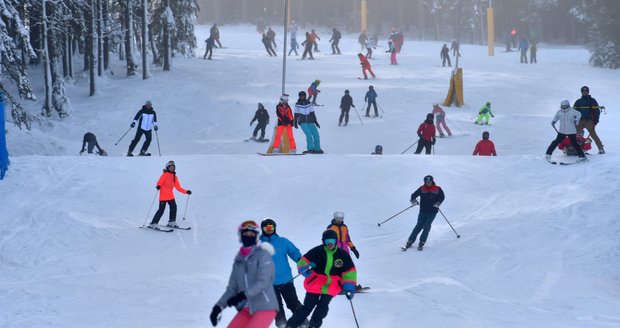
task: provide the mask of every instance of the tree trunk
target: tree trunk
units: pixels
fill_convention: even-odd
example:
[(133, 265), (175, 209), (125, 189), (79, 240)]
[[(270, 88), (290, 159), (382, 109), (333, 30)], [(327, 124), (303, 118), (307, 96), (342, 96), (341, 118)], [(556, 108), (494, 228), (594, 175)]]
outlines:
[(133, 4), (133, 0), (127, 0), (126, 5), (127, 5), (125, 13), (125, 51), (127, 67), (127, 76), (135, 75), (135, 66), (133, 48), (133, 42), (134, 36), (132, 12)]
[(107, 0), (96, 0), (95, 14), (96, 20), (96, 27), (97, 39), (96, 37), (97, 45), (97, 75), (102, 77), (103, 73), (103, 40), (102, 36), (103, 32), (102, 21), (102, 6), (101, 2)]
[(147, 47), (148, 27), (147, 21), (148, 17), (147, 4), (147, 0), (142, 0), (142, 5), (143, 3), (142, 10), (143, 14), (142, 21), (142, 36), (141, 45), (142, 53), (143, 79), (148, 79), (147, 51)]
[(148, 30), (149, 36), (149, 40), (153, 57), (153, 64), (157, 66), (159, 66), (161, 65), (159, 52), (158, 52), (154, 39), (152, 29), (150, 29)]
[(44, 78), (45, 96), (44, 95), (43, 114), (46, 116), (51, 116), (52, 90), (52, 81), (50, 66), (48, 47), (48, 40), (47, 36), (48, 28), (47, 23), (46, 0), (41, 0), (42, 7), (41, 12), (41, 38), (42, 46), (40, 50), (40, 56), (43, 61)]
[(95, 62), (95, 45), (94, 43), (96, 39), (95, 33), (96, 33), (95, 21), (96, 17), (96, 0), (90, 0), (90, 9), (88, 17), (88, 29), (87, 46), (86, 44), (87, 52), (84, 57), (88, 56), (89, 64), (89, 71), (90, 89), (89, 95), (91, 96), (95, 95), (96, 91), (96, 85)]
[(164, 0), (163, 4), (165, 9), (164, 9), (166, 13), (164, 14), (165, 20), (163, 23), (163, 48), (164, 53), (163, 54), (164, 58), (163, 67), (163, 71), (170, 71), (171, 52), (171, 48), (170, 31), (169, 24), (167, 18), (167, 14), (170, 9), (169, 4), (169, 0)]
[(103, 22), (103, 66), (104, 70), (108, 70), (109, 68), (110, 43), (109, 8), (108, 0), (103, 0), (102, 12)]

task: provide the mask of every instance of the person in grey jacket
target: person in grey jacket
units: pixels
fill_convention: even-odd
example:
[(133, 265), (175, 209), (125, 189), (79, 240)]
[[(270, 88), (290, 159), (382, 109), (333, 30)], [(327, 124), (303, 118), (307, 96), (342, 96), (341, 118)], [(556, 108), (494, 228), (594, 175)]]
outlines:
[[(551, 124), (557, 132), (557, 138), (551, 142), (546, 152), (546, 159), (551, 161), (551, 156), (558, 144), (568, 137), (578, 154), (578, 162), (581, 161), (587, 160), (581, 147), (578, 143), (576, 137), (577, 132), (576, 127), (581, 118), (581, 113), (570, 106), (569, 100), (562, 100), (560, 108), (557, 112)], [(560, 124), (559, 130), (554, 127), (558, 121)]]
[(234, 261), (232, 270), (226, 290), (213, 308), (209, 319), (215, 328), (221, 317), (222, 309), (228, 306), (234, 306), (238, 312), (228, 326), (228, 328), (241, 328), (246, 327), (269, 328), (273, 322), (279, 308), (278, 302), (272, 285), (275, 274), (275, 267), (271, 256), (275, 253), (273, 246), (268, 243), (258, 243), (260, 228), (256, 222), (249, 220), (242, 223), (237, 230), (242, 246)]

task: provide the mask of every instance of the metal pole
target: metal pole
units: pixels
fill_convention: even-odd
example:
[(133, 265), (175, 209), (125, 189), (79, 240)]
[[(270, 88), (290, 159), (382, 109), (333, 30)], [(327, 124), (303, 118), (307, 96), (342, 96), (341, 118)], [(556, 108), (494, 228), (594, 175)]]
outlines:
[(281, 94), (285, 94), (286, 72), (286, 60), (287, 56), (288, 22), (288, 14), (289, 8), (288, 10), (290, 0), (284, 0), (284, 33), (283, 52), (282, 56), (283, 60), (282, 65), (282, 83)]
[(460, 49), (460, 27), (461, 17), (462, 5), (463, 1), (461, 0), (459, 0), (459, 9), (457, 23), (457, 32), (456, 41), (458, 45), (458, 49), (456, 58), (455, 69), (455, 73), (458, 68)]

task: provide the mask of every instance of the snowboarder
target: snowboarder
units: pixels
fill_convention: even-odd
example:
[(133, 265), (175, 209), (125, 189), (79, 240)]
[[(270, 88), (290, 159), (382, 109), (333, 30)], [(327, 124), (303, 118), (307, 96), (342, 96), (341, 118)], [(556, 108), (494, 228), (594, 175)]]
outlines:
[(210, 37), (213, 38), (214, 41), (217, 42), (218, 46), (217, 47), (221, 48), (223, 47), (219, 40), (220, 40), (220, 34), (219, 29), (216, 23), (214, 23), (212, 27), (210, 29)]
[(87, 151), (88, 149), (88, 154), (92, 154), (95, 147), (99, 150), (95, 153), (101, 156), (107, 156), (107, 152), (102, 148), (100, 146), (97, 141), (96, 137), (93, 133), (89, 132), (87, 132), (83, 137), (83, 142), (82, 147), (80, 153), (80, 155), (82, 155), (86, 149), (86, 145), (88, 144)]
[(360, 61), (360, 65), (362, 66), (362, 72), (365, 80), (369, 79), (368, 78), (366, 71), (369, 71), (373, 79), (376, 78), (375, 74), (372, 70), (370, 63), (367, 58), (367, 57), (360, 53), (358, 53), (358, 57)]
[(317, 128), (321, 128), (316, 118), (314, 107), (306, 98), (306, 94), (303, 90), (298, 93), (299, 98), (295, 105), (295, 110), (294, 114), (295, 122), (295, 128), (301, 127), (306, 137), (307, 149), (304, 153), (318, 154), (322, 154), (325, 152), (321, 149), (320, 142), (320, 137)]
[(259, 226), (253, 221), (249, 220), (242, 223), (238, 228), (238, 238), (242, 245), (239, 252), (235, 257), (232, 270), (226, 290), (214, 306), (210, 315), (211, 324), (215, 327), (220, 319), (222, 310), (228, 306), (235, 307), (238, 311), (227, 327), (231, 328), (242, 328), (246, 327), (259, 328), (266, 328), (270, 327), (278, 311), (278, 304), (272, 283), (275, 276), (275, 268), (272, 257), (275, 252), (274, 247), (268, 243), (259, 243)]
[(366, 30), (363, 30), (361, 34), (359, 35), (358, 39), (358, 43), (359, 43), (361, 47), (361, 51), (363, 51), (366, 46), (366, 42), (368, 38), (367, 33), (366, 35)]
[(383, 149), (381, 145), (377, 145), (375, 146), (375, 150), (372, 154), (371, 152), (371, 155), (383, 155)]
[(268, 30), (266, 34), (267, 37), (270, 41), (273, 46), (273, 48), (277, 48), (276, 41), (275, 42), (276, 33), (270, 28), (272, 27), (268, 27)]
[(483, 119), (485, 125), (489, 125), (489, 123), (490, 117), (494, 117), (494, 116), (491, 109), (491, 102), (486, 102), (485, 105), (480, 108), (478, 117), (477, 118), (474, 124), (478, 124), (482, 125), (483, 123)]
[(145, 141), (139, 153), (140, 156), (150, 156), (150, 153), (145, 152), (147, 151), (152, 139), (152, 130), (158, 131), (156, 112), (153, 109), (151, 100), (147, 100), (146, 102), (134, 117), (134, 121), (130, 125), (131, 128), (135, 127), (138, 122), (138, 128), (135, 137), (131, 142), (128, 151), (127, 156), (133, 156), (132, 152), (138, 143), (142, 135), (145, 135)]
[(577, 130), (581, 131), (585, 128), (588, 132), (596, 144), (600, 155), (605, 153), (602, 142), (596, 132), (595, 128), (599, 121), (601, 106), (600, 108), (595, 98), (591, 97), (588, 86), (583, 86), (581, 90), (582, 97), (576, 101), (572, 107), (581, 113), (581, 118), (577, 126)]
[(365, 43), (367, 52), (366, 56), (368, 59), (372, 59), (372, 53), (373, 53), (372, 49), (376, 49), (375, 41), (374, 40), (372, 36), (368, 38)]
[(449, 136), (453, 135), (452, 134), (446, 123), (446, 114), (444, 110), (440, 107), (438, 103), (434, 103), (432, 113), (435, 117), (436, 123), (436, 127), (439, 133), (439, 137), (442, 138), (445, 136), (442, 130), (441, 126), (443, 125), (444, 128)]
[[(589, 153), (587, 153), (592, 147), (592, 140), (588, 137), (589, 138), (584, 138), (583, 130), (577, 132), (576, 139), (578, 143), (581, 147), (585, 155)], [(571, 156), (577, 155), (577, 151), (572, 145), (569, 137), (566, 137), (562, 142), (558, 144), (558, 149), (562, 150), (564, 154)]]
[(494, 144), (489, 138), (489, 132), (485, 130), (482, 134), (482, 140), (481, 140), (477, 143), (473, 152), (474, 157), (475, 156), (477, 155), (482, 156), (497, 156)]
[[(567, 136), (570, 140), (572, 145), (577, 152), (578, 156), (578, 162), (587, 160), (581, 147), (576, 140), (577, 126), (582, 116), (580, 112), (572, 108), (568, 100), (562, 100), (561, 103), (560, 108), (555, 115), (551, 123), (554, 128), (557, 132), (557, 136), (555, 140), (553, 140), (547, 149), (546, 154), (546, 159), (550, 161), (553, 152), (560, 142), (562, 142)], [(560, 125), (559, 130), (555, 128), (555, 124), (559, 121)]]
[(530, 48), (530, 64), (535, 63), (537, 63), (537, 44), (534, 42), (532, 42)]
[(166, 227), (177, 228), (176, 219), (177, 206), (174, 195), (173, 188), (180, 192), (188, 195), (192, 194), (191, 190), (187, 190), (181, 187), (180, 182), (175, 172), (176, 167), (174, 161), (169, 161), (166, 165), (164, 170), (156, 185), (156, 189), (159, 190), (159, 207), (148, 227), (152, 229), (157, 229), (159, 221), (163, 214), (167, 203), (169, 206), (169, 220)]
[(351, 239), (348, 226), (344, 222), (344, 211), (338, 210), (333, 213), (333, 218), (330, 225), (327, 226), (327, 230), (334, 230), (337, 234), (337, 247), (342, 249), (348, 253), (353, 252), (356, 258), (359, 259), (360, 255), (354, 244)]
[(419, 127), (417, 131), (417, 134), (420, 138), (418, 142), (417, 148), (414, 154), (420, 154), (423, 148), (425, 148), (425, 153), (430, 156), (432, 146), (434, 145), (436, 140), (435, 137), (435, 127), (433, 123), (433, 113), (428, 113), (426, 119)]
[[(211, 60), (212, 58), (214, 44), (214, 40), (213, 37), (210, 37), (205, 40), (206, 45), (206, 49), (203, 59), (206, 59)], [(208, 58), (207, 56), (208, 54)]]
[(296, 264), (301, 258), (301, 254), (298, 248), (288, 239), (277, 234), (276, 228), (277, 226), (275, 220), (271, 218), (265, 218), (261, 223), (261, 228), (262, 232), (260, 238), (261, 243), (270, 243), (275, 248), (275, 254), (272, 255), (275, 268), (275, 278), (273, 282), (274, 291), (278, 302), (279, 310), (276, 316), (275, 321), (277, 327), (285, 327), (286, 323), (286, 318), (283, 303), (283, 299), (286, 304), (288, 309), (293, 312), (303, 305), (298, 299), (290, 267), (288, 262), (288, 258), (292, 259)]
[(388, 50), (384, 51), (387, 53), (390, 53), (390, 64), (393, 65), (397, 65), (398, 63), (396, 57), (397, 50), (396, 49), (393, 42), (389, 40), (388, 45)]
[(524, 37), (522, 37), (518, 47), (518, 49), (520, 52), (520, 63), (528, 64), (527, 54), (527, 51), (529, 47), (529, 43), (527, 39)]
[(296, 152), (296, 145), (292, 129), (292, 127), (295, 121), (291, 108), (288, 103), (289, 98), (289, 94), (284, 94), (280, 97), (280, 101), (276, 108), (276, 112), (278, 119), (278, 123), (276, 128), (276, 132), (275, 139), (273, 142), (273, 153), (280, 153), (280, 145), (283, 131), (286, 130), (287, 135), (290, 149), (290, 153), (295, 154)]
[(333, 28), (332, 31), (332, 36), (329, 41), (330, 43), (331, 41), (332, 53), (333, 54), (341, 54), (339, 47), (339, 42), (342, 37), (341, 32), (339, 31), (335, 28)]
[(275, 51), (272, 47), (272, 43), (271, 39), (268, 38), (265, 33), (262, 34), (262, 38), (261, 40), (264, 45), (265, 48), (269, 55), (270, 56), (276, 56), (277, 58), (277, 55)]
[(367, 107), (365, 117), (371, 117), (369, 116), (371, 105), (374, 107), (374, 116), (372, 117), (378, 117), (378, 111), (377, 106), (376, 99), (378, 96), (373, 86), (371, 85), (370, 84), (369, 89), (365, 95), (365, 102), (367, 102)]
[(314, 60), (313, 54), (312, 53), (312, 49), (313, 45), (310, 34), (311, 33), (307, 32), (305, 34), (305, 40), (300, 44), (304, 47), (304, 51), (302, 55), (302, 60), (306, 59), (307, 56), (309, 56), (309, 59)]
[(447, 45), (448, 44), (444, 44), (440, 52), (440, 57), (442, 60), (442, 67), (445, 67), (446, 61), (447, 61), (449, 67), (451, 67), (451, 64), (449, 52), (450, 51)]
[(262, 103), (258, 103), (258, 107), (253, 118), (250, 123), (250, 127), (254, 123), (252, 122), (257, 121), (257, 125), (253, 132), (252, 140), (257, 140), (256, 137), (259, 130), (262, 132), (258, 141), (264, 141), (265, 129), (269, 122), (269, 115), (267, 111), (264, 107)]
[(357, 283), (357, 272), (350, 255), (337, 247), (337, 233), (332, 230), (326, 230), (322, 235), (322, 244), (311, 249), (297, 262), (298, 272), (305, 276), (304, 285), (306, 292), (303, 306), (296, 310), (287, 323), (287, 328), (298, 328), (307, 317), (313, 312), (309, 322), (309, 327), (317, 328), (321, 326), (329, 310), (329, 302), (344, 289), (346, 297), (350, 300), (354, 297), (355, 287)]
[[(420, 210), (418, 216), (417, 222), (403, 250), (407, 249), (413, 245), (420, 231), (422, 231), (419, 242), (418, 250), (422, 250), (430, 232), (432, 223), (445, 197), (443, 190), (435, 184), (434, 179), (431, 175), (424, 176), (424, 184), (415, 191), (411, 196), (410, 201), (412, 206), (420, 205)], [(420, 197), (420, 202), (416, 201), (418, 196)]]
[(316, 33), (314, 29), (311, 29), (310, 38), (312, 44), (314, 48), (314, 52), (320, 52), (318, 48), (317, 38), (319, 41), (321, 40), (317, 33)]
[(321, 81), (317, 79), (311, 83), (307, 90), (308, 94), (308, 99), (313, 105), (317, 105), (316, 100), (319, 93), (322, 91), (318, 89), (318, 87), (321, 82)]
[(349, 116), (349, 112), (351, 107), (355, 108), (355, 105), (353, 104), (353, 100), (349, 93), (350, 93), (349, 90), (345, 90), (344, 95), (341, 99), (340, 110), (341, 108), (341, 114), (339, 118), (339, 122), (338, 126), (342, 126), (343, 120), (344, 118), (344, 126), (348, 126)]

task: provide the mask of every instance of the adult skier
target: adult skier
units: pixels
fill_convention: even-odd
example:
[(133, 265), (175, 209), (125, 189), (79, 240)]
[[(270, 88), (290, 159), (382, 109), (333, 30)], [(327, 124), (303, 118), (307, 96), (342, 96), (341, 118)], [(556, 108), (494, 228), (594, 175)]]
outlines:
[(217, 47), (221, 48), (223, 47), (219, 40), (220, 40), (220, 34), (219, 29), (216, 23), (214, 23), (212, 27), (210, 29), (210, 37), (213, 38), (214, 41), (217, 42), (218, 46)]
[(359, 43), (361, 47), (361, 51), (363, 51), (366, 46), (366, 42), (368, 38), (367, 33), (366, 35), (366, 30), (363, 30), (361, 34), (359, 35), (358, 39), (358, 43)]
[(371, 84), (368, 91), (366, 92), (364, 100), (368, 103), (365, 116), (370, 118), (369, 114), (370, 112), (371, 104), (374, 108), (374, 116), (372, 117), (378, 117), (378, 111), (377, 106), (376, 99), (378, 96), (373, 86)]
[(351, 300), (354, 296), (355, 287), (357, 283), (357, 271), (349, 254), (336, 246), (337, 242), (337, 233), (332, 230), (326, 230), (322, 235), (322, 244), (311, 249), (297, 262), (298, 272), (305, 276), (304, 285), (306, 292), (303, 306), (296, 310), (287, 323), (287, 328), (298, 328), (307, 317), (312, 313), (309, 323), (309, 328), (317, 328), (321, 326), (329, 310), (329, 302), (344, 289), (347, 299)]
[(574, 102), (573, 107), (581, 113), (581, 118), (577, 126), (577, 130), (581, 131), (585, 128), (588, 132), (596, 144), (600, 155), (605, 153), (602, 142), (596, 132), (595, 128), (599, 121), (601, 106), (600, 108), (595, 98), (590, 95), (588, 86), (583, 86), (581, 89), (581, 98)]
[(291, 43), (289, 53), (288, 51), (288, 56), (290, 56), (292, 52), (295, 52), (295, 55), (298, 56), (298, 51), (296, 50), (300, 47), (296, 40), (296, 36), (298, 28), (295, 22), (293, 21), (291, 26), (290, 33), (290, 39)]
[(438, 103), (434, 103), (432, 113), (435, 117), (436, 125), (436, 127), (439, 133), (440, 138), (443, 138), (445, 136), (442, 130), (441, 126), (443, 125), (444, 128), (449, 136), (453, 135), (452, 134), (446, 123), (446, 114), (444, 110), (440, 107)]
[[(413, 245), (420, 231), (422, 231), (418, 247), (418, 250), (422, 250), (430, 232), (432, 223), (435, 218), (440, 206), (445, 199), (445, 196), (443, 190), (435, 184), (434, 179), (431, 175), (424, 176), (424, 184), (415, 191), (411, 196), (410, 201), (413, 206), (420, 205), (420, 210), (418, 216), (417, 222), (405, 246), (402, 248), (404, 252)], [(417, 197), (420, 197), (420, 202), (417, 201)]]
[(93, 153), (93, 149), (96, 147), (98, 151), (96, 153), (101, 156), (107, 156), (107, 152), (102, 148), (100, 146), (97, 141), (96, 137), (93, 133), (89, 132), (87, 132), (83, 137), (83, 142), (80, 154), (81, 156), (86, 150), (86, 144), (87, 146), (88, 154), (92, 154)]
[(344, 126), (347, 126), (349, 119), (349, 112), (351, 107), (355, 108), (355, 105), (353, 104), (353, 100), (349, 93), (350, 93), (349, 90), (345, 90), (344, 95), (341, 99), (340, 110), (341, 108), (341, 114), (339, 118), (339, 122), (338, 126), (342, 126), (343, 120), (344, 118)]
[(482, 134), (482, 140), (481, 140), (477, 143), (473, 152), (474, 157), (475, 156), (477, 155), (482, 156), (497, 156), (494, 144), (489, 138), (489, 132), (485, 130)]
[(238, 229), (238, 238), (242, 245), (234, 260), (232, 270), (226, 290), (213, 308), (209, 318), (214, 327), (219, 323), (222, 310), (228, 306), (236, 308), (238, 312), (227, 327), (232, 328), (269, 328), (277, 314), (278, 304), (272, 283), (275, 276), (275, 268), (272, 257), (276, 251), (268, 242), (258, 244), (260, 229), (256, 222), (250, 220), (242, 222)]
[(313, 45), (310, 34), (311, 33), (307, 32), (305, 34), (305, 40), (300, 44), (304, 47), (304, 51), (302, 55), (302, 60), (306, 59), (307, 56), (309, 56), (309, 59), (314, 60), (313, 54), (312, 53), (312, 49)]
[(314, 107), (306, 98), (306, 94), (303, 90), (298, 93), (299, 98), (295, 105), (294, 117), (295, 119), (295, 128), (301, 127), (306, 137), (307, 149), (304, 153), (318, 154), (322, 154), (324, 153), (320, 145), (320, 137), (317, 128), (321, 128), (316, 118)]
[(262, 103), (258, 103), (258, 108), (253, 118), (250, 123), (250, 127), (254, 123), (252, 122), (257, 121), (257, 125), (253, 132), (252, 140), (257, 140), (256, 137), (260, 129), (261, 133), (259, 140), (257, 141), (264, 141), (265, 129), (269, 122), (269, 115), (267, 111), (264, 107)]
[(308, 99), (313, 105), (317, 105), (316, 100), (318, 96), (318, 94), (322, 91), (318, 89), (318, 87), (321, 82), (321, 81), (317, 79), (311, 83), (307, 90), (308, 94)]
[(444, 44), (440, 52), (440, 57), (442, 60), (442, 67), (445, 67), (446, 61), (447, 61), (449, 67), (451, 67), (451, 64), (449, 52), (450, 51), (447, 45), (448, 44)]
[(337, 247), (342, 249), (348, 253), (353, 252), (356, 258), (359, 259), (360, 255), (354, 244), (351, 239), (348, 226), (344, 222), (344, 212), (340, 210), (334, 212), (333, 217), (330, 225), (328, 225), (326, 229), (335, 231), (337, 235)]
[(272, 27), (268, 27), (268, 30), (266, 34), (267, 37), (270, 41), (273, 46), (273, 48), (277, 48), (277, 45), (275, 40), (276, 34), (271, 28)]
[(272, 40), (267, 37), (265, 33), (262, 34), (262, 38), (261, 40), (264, 45), (265, 48), (269, 55), (270, 56), (276, 56), (277, 58), (277, 55), (275, 51), (272, 47)]
[(336, 28), (332, 28), (332, 35), (329, 41), (331, 44), (332, 50), (332, 54), (341, 54), (339, 47), (339, 42), (342, 37), (340, 30), (339, 32)]
[(360, 53), (358, 53), (358, 57), (360, 61), (360, 65), (362, 66), (362, 72), (365, 80), (369, 79), (368, 78), (366, 71), (369, 71), (373, 79), (376, 78), (376, 77), (373, 71), (372, 70), (370, 63), (367, 58), (367, 57)]
[(152, 134), (151, 130), (158, 130), (156, 113), (153, 109), (151, 101), (147, 100), (146, 102), (134, 117), (134, 121), (130, 125), (131, 128), (135, 127), (138, 122), (138, 128), (135, 137), (131, 142), (128, 151), (127, 156), (133, 156), (132, 152), (138, 143), (143, 134), (145, 137), (145, 141), (139, 153), (140, 156), (149, 156), (152, 154), (145, 152), (147, 151), (152, 139)]
[(166, 204), (169, 206), (169, 219), (167, 226), (172, 228), (176, 228), (180, 227), (176, 223), (176, 218), (177, 206), (174, 195), (173, 188), (182, 193), (189, 195), (191, 195), (191, 190), (187, 190), (181, 187), (180, 182), (176, 174), (176, 167), (174, 161), (170, 161), (166, 164), (165, 168), (156, 185), (156, 189), (159, 190), (159, 207), (148, 227), (152, 229), (158, 229), (158, 224), (165, 210)]
[(452, 50), (453, 54), (453, 56), (458, 57), (456, 56), (461, 57), (460, 50), (460, 45), (456, 40), (452, 40), (450, 50)]
[(575, 109), (571, 108), (568, 100), (562, 100), (560, 108), (555, 115), (551, 123), (555, 130), (555, 125), (558, 121), (560, 124), (559, 129), (556, 129), (557, 133), (556, 139), (551, 142), (546, 152), (546, 159), (551, 162), (551, 155), (560, 142), (561, 142), (567, 137), (569, 138), (573, 147), (577, 151), (578, 157), (577, 162), (583, 161), (587, 160), (583, 151), (576, 138), (577, 130), (577, 126), (581, 118), (581, 113)]
[(376, 45), (373, 37), (372, 36), (368, 38), (365, 43), (367, 52), (366, 55), (366, 56), (368, 59), (372, 59), (372, 53), (373, 53), (372, 49), (376, 49)]
[(396, 57), (397, 51), (394, 45), (393, 41), (389, 41), (388, 44), (388, 50), (386, 50), (386, 53), (390, 53), (390, 64), (393, 65), (397, 65), (398, 63)]
[(527, 39), (524, 37), (522, 37), (518, 47), (518, 49), (520, 52), (520, 63), (521, 63), (528, 64), (527, 53), (529, 47), (529, 43)]
[(430, 156), (432, 146), (434, 145), (436, 140), (435, 137), (435, 127), (433, 123), (433, 113), (428, 113), (426, 119), (419, 127), (417, 131), (417, 135), (419, 136), (419, 140), (415, 154), (420, 154), (423, 148), (425, 148), (425, 153)]
[[(205, 55), (204, 53), (203, 59), (206, 59), (211, 60), (212, 58), (214, 44), (214, 40), (213, 37), (210, 37), (205, 40), (206, 48)], [(207, 56), (208, 54), (208, 58)]]
[(321, 40), (317, 33), (316, 34), (315, 29), (311, 29), (310, 38), (312, 44), (315, 52), (320, 52), (318, 48), (317, 38), (319, 41)]
[(296, 145), (292, 129), (295, 119), (293, 115), (292, 110), (288, 103), (289, 98), (289, 94), (284, 94), (280, 97), (280, 101), (276, 107), (276, 112), (278, 120), (276, 131), (275, 139), (273, 142), (273, 153), (280, 153), (280, 145), (283, 131), (286, 131), (287, 136), (289, 144), (290, 153), (295, 154), (296, 152)]
[(290, 267), (288, 261), (289, 258), (296, 263), (301, 259), (301, 254), (298, 248), (288, 239), (279, 235), (276, 230), (277, 226), (275, 221), (271, 218), (265, 218), (261, 223), (261, 228), (262, 232), (260, 238), (261, 243), (270, 243), (274, 248), (275, 252), (272, 257), (275, 267), (275, 277), (273, 283), (275, 294), (278, 302), (279, 310), (276, 316), (275, 321), (277, 327), (282, 328), (286, 326), (286, 318), (283, 303), (283, 299), (286, 304), (287, 308), (293, 312), (303, 305), (298, 299)]
[(491, 109), (491, 102), (486, 102), (485, 105), (480, 108), (478, 117), (477, 118), (474, 124), (478, 124), (482, 125), (484, 120), (484, 125), (489, 125), (489, 123), (490, 117), (494, 117), (494, 116)]

